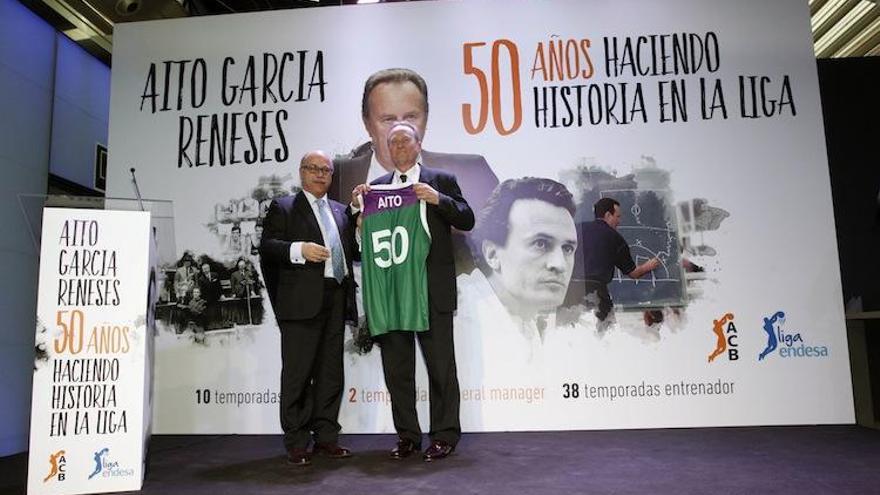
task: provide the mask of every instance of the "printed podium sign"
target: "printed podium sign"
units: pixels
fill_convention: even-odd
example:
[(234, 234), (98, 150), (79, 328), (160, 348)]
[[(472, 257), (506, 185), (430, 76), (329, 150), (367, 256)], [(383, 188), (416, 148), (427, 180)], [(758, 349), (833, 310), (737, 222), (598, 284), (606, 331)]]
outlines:
[(30, 437), (28, 494), (76, 494), (138, 490), (142, 485), (146, 435), (150, 424), (150, 396), (152, 333), (147, 324), (150, 238), (150, 214), (142, 212), (46, 208), (43, 215), (36, 339)]

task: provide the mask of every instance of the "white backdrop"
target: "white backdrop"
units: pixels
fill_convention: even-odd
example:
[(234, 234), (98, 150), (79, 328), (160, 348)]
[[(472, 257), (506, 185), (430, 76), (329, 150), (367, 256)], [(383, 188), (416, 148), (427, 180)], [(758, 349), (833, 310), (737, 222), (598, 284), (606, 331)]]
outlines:
[[(682, 255), (706, 270), (689, 276), (684, 304), (663, 310), (664, 322), (647, 325), (640, 311), (617, 311), (617, 323), (602, 333), (591, 314), (582, 312), (574, 325), (558, 325), (519, 363), (508, 339), (489, 337), (513, 326), (476, 278), (462, 278), (456, 327), (463, 427), (470, 431), (837, 423), (854, 421), (838, 264), (817, 78), (806, 2), (799, 1), (515, 1), (447, 1), (297, 10), (119, 25), (114, 37), (108, 196), (132, 197), (128, 168), (135, 167), (145, 197), (174, 200), (178, 254), (208, 255), (222, 273), (240, 256), (218, 216), (229, 200), (253, 197), (255, 188), (274, 181), (288, 190), (299, 182), (295, 167), (305, 151), (320, 148), (341, 156), (368, 139), (359, 114), (363, 81), (377, 69), (406, 66), (420, 73), (429, 84), (430, 115), (424, 146), (428, 150), (483, 154), (500, 180), (531, 175), (559, 180), (580, 196), (572, 177), (590, 169), (615, 177), (656, 172), (668, 178), (667, 194), (676, 205), (702, 199), (724, 218), (715, 228), (694, 232), (679, 224), (679, 242), (698, 247)], [(234, 314), (223, 328), (202, 331), (170, 316), (174, 305), (169, 294), (168, 312), (157, 339), (155, 429), (157, 433), (277, 433), (280, 342), (267, 297), (261, 325)], [(462, 103), (480, 103), (478, 78), (465, 73), (465, 43), (486, 42), (472, 49), (473, 65), (491, 77), (492, 42), (504, 39), (518, 47), (522, 123), (507, 136), (496, 131), (491, 109), (483, 132), (469, 134), (463, 122)], [(231, 114), (269, 111), (266, 131), (254, 126), (255, 141), (266, 136), (266, 162), (178, 166), (180, 139), (199, 115), (238, 118), (238, 161), (250, 140), (241, 127), (248, 117)], [(346, 389), (341, 416), (344, 432), (393, 431), (377, 348), (364, 356), (346, 350)], [(301, 58), (305, 77), (304, 101), (277, 102), (248, 99), (225, 106), (221, 96), (246, 82), (247, 56), (255, 56), (254, 77), (258, 89), (264, 74), (264, 52), (280, 61), (285, 51), (295, 55), (282, 80), (296, 92)], [(651, 45), (636, 45), (639, 37), (666, 43), (689, 33), (718, 42), (717, 58), (690, 74), (680, 69), (659, 76), (650, 72)], [(583, 125), (537, 127), (534, 88), (584, 85)], [(535, 70), (537, 48), (569, 40), (580, 48), (581, 77), (547, 81)], [(636, 119), (630, 124), (589, 123), (589, 84), (605, 92), (607, 83), (619, 91), (613, 113)], [(606, 44), (615, 38), (621, 48), (628, 38), (649, 72), (608, 73)], [(514, 111), (508, 52), (501, 48), (499, 60), (500, 115), (504, 127), (512, 126)], [(700, 78), (721, 84), (727, 116), (718, 107), (710, 119), (701, 115)], [(674, 80), (688, 119), (661, 122), (661, 85), (668, 103)], [(712, 322), (728, 312), (735, 317), (723, 326), (731, 346), (711, 363), (706, 360), (717, 344)], [(779, 310), (786, 318), (771, 323), (773, 336), (792, 339), (758, 361), (769, 340), (763, 323)], [(194, 60), (204, 60), (205, 92), (191, 93)], [(151, 63), (158, 109), (168, 96), (168, 110), (151, 112)], [(644, 113), (630, 114), (637, 85), (641, 85)], [(806, 346), (820, 356), (786, 357)], [(221, 77), (226, 56), (233, 58), (225, 87)], [(325, 82), (323, 100), (317, 86), (308, 92), (311, 80)], [(620, 107), (623, 83), (627, 84), (626, 111)], [(427, 400), (419, 401), (421, 418), (427, 421)], [(427, 395), (427, 383), (420, 367), (418, 382)], [(273, 160), (275, 149), (288, 157), (283, 163)], [(164, 260), (172, 279), (176, 260)], [(244, 237), (252, 228), (246, 219), (240, 226)], [(760, 117), (751, 119), (753, 97)], [(480, 371), (495, 359), (503, 365)], [(314, 73), (320, 50), (322, 73)], [(749, 76), (758, 84), (752, 93)]]

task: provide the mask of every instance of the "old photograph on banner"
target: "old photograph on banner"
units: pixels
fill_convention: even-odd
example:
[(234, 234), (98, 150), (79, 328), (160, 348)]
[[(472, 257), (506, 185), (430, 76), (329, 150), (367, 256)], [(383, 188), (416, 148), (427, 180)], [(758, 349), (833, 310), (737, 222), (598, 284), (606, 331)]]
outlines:
[[(731, 2), (686, 0), (639, 2), (489, 0), (478, 2), (419, 2), (232, 15), (120, 25), (114, 34), (108, 195), (130, 197), (128, 169), (135, 166), (144, 196), (174, 201), (177, 255), (159, 260), (154, 427), (157, 433), (278, 433), (280, 342), (259, 253), (264, 217), (273, 198), (300, 193), (299, 161), (306, 152), (320, 148), (335, 158), (331, 198), (349, 204), (353, 187), (381, 176), (382, 122), (362, 100), (366, 79), (382, 69), (404, 68), (425, 79), (428, 100), (383, 93), (370, 103), (409, 120), (424, 134), (420, 165), (453, 173), (477, 219), (473, 231), (455, 234), (458, 301), (454, 329), (463, 428), (478, 431), (845, 423), (854, 421), (829, 179), (808, 7), (800, 0)], [(346, 433), (394, 431), (378, 348), (353, 326), (346, 329), (345, 388), (340, 421)], [(419, 355), (417, 405), (427, 428), (428, 382)], [(612, 204), (609, 224), (600, 207)]]
[(145, 436), (150, 422), (149, 383), (152, 331), (148, 323), (148, 284), (150, 268), (150, 214), (142, 212), (55, 208), (45, 208), (43, 212), (31, 422), (29, 456), (28, 494), (72, 494), (140, 490), (144, 474)]

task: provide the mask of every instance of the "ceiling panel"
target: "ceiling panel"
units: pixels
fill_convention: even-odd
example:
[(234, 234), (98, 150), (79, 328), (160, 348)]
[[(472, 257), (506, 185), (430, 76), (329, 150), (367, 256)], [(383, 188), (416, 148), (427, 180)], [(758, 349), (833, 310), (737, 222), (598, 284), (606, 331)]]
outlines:
[[(253, 11), (341, 5), (359, 3), (357, 0), (74, 0), (21, 0), (64, 33), (109, 64), (112, 47), (112, 30), (115, 23), (199, 15), (213, 15)], [(880, 7), (877, 0), (806, 0), (809, 4), (815, 53), (818, 58), (880, 56)]]

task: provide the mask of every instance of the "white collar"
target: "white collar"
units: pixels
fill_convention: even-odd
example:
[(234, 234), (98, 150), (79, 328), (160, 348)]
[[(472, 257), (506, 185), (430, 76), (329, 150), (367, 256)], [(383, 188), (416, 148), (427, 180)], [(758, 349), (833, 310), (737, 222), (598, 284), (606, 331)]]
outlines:
[[(326, 199), (327, 195), (326, 194), (320, 198), (317, 197), (311, 193), (303, 189), (302, 191), (311, 205), (315, 205), (318, 200), (321, 199)], [(328, 201), (328, 205), (329, 207), (329, 203)]]
[(415, 183), (419, 181), (421, 169), (420, 160), (417, 160), (416, 164), (412, 167), (404, 174), (402, 174), (399, 170), (395, 170), (393, 174), (392, 183), (400, 182), (400, 175), (406, 175), (408, 183)]

